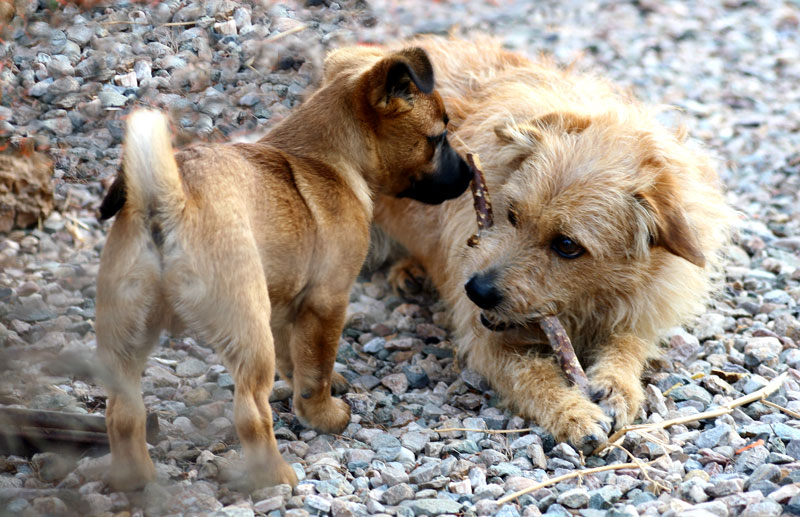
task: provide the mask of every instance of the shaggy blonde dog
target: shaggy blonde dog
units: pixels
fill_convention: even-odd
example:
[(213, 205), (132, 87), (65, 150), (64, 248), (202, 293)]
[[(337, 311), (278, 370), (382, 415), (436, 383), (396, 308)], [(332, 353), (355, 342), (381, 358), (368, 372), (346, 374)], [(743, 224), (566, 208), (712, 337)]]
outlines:
[[(720, 250), (727, 238), (731, 213), (723, 199), (716, 174), (706, 154), (685, 143), (685, 134), (668, 130), (655, 120), (656, 109), (643, 105), (597, 76), (576, 73), (506, 51), (491, 39), (468, 41), (431, 37), (413, 41), (429, 53), (448, 112), (453, 144), (461, 152), (477, 152), (482, 160), (494, 207), (496, 225), (482, 232), (479, 246), (470, 249), (465, 243), (477, 227), (469, 193), (439, 206), (425, 206), (412, 201), (382, 197), (376, 205), (376, 220), (385, 231), (409, 250), (412, 260), (421, 264), (449, 306), (454, 334), (467, 365), (484, 375), (515, 412), (587, 452), (603, 441), (609, 431), (633, 421), (644, 397), (640, 378), (647, 360), (659, 354), (658, 340), (665, 330), (685, 322), (701, 310), (712, 288), (711, 276), (720, 263)], [(564, 324), (592, 385), (592, 400), (568, 384), (536, 322), (539, 316), (556, 313)], [(401, 287), (412, 271), (414, 262), (404, 261), (394, 266), (390, 279)]]

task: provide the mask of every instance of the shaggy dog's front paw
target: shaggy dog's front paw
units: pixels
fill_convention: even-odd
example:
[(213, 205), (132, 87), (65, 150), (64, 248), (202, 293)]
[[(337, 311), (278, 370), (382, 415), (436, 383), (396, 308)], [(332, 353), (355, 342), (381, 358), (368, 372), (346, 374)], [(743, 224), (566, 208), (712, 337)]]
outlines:
[(613, 429), (617, 430), (633, 422), (644, 398), (644, 394), (638, 379), (634, 381), (629, 381), (600, 373), (590, 377), (591, 398), (611, 420)]
[(427, 279), (426, 271), (420, 263), (411, 257), (407, 257), (397, 261), (390, 269), (388, 275), (388, 281), (395, 293), (401, 296), (415, 295), (420, 293), (424, 290)]
[(605, 442), (611, 429), (611, 420), (598, 405), (594, 404), (576, 390), (575, 394), (562, 401), (554, 422), (542, 422), (542, 425), (550, 430), (558, 441), (565, 441), (587, 456), (600, 445)]

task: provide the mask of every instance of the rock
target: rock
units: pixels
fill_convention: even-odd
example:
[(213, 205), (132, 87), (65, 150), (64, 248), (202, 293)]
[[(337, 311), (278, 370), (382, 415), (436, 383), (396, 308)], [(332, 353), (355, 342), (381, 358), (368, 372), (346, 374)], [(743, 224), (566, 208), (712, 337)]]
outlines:
[(431, 433), (427, 433), (410, 431), (403, 434), (400, 439), (402, 446), (407, 448), (416, 454), (422, 451), (429, 442), (430, 441)]
[(719, 422), (716, 426), (708, 430), (702, 432), (695, 442), (695, 445), (700, 448), (713, 448), (719, 445), (728, 445), (731, 433), (733, 432), (733, 428), (727, 424)]
[(68, 455), (62, 455), (51, 452), (37, 453), (32, 457), (31, 462), (34, 466), (38, 474), (39, 478), (46, 482), (51, 483), (58, 481), (62, 479), (75, 468), (76, 464)]
[(752, 367), (762, 364), (768, 366), (774, 366), (778, 363), (779, 355), (783, 349), (783, 345), (777, 338), (771, 337), (755, 337), (749, 339), (744, 349), (746, 365)]
[(48, 89), (48, 93), (57, 96), (64, 95), (70, 93), (78, 92), (80, 89), (80, 85), (74, 77), (66, 76), (58, 79), (49, 84)]
[(488, 391), (490, 386), (486, 380), (477, 372), (468, 368), (461, 371), (461, 379), (471, 388), (481, 393)]
[(408, 390), (409, 384), (407, 377), (401, 373), (391, 374), (381, 377), (381, 383), (392, 391), (393, 394), (398, 395), (405, 393)]
[(749, 472), (755, 470), (764, 463), (769, 453), (768, 449), (763, 446), (757, 446), (742, 452), (738, 457), (735, 464), (735, 470), (738, 472)]
[(395, 506), (399, 504), (403, 501), (415, 498), (415, 491), (406, 483), (402, 483), (390, 487), (390, 488), (383, 493), (382, 501), (388, 505)]
[(83, 23), (79, 25), (73, 25), (68, 27), (66, 31), (66, 36), (69, 40), (73, 41), (82, 47), (88, 43), (94, 34), (94, 30)]
[(404, 366), (403, 371), (408, 381), (408, 387), (411, 389), (420, 389), (426, 387), (430, 381), (426, 372), (418, 365), (413, 365), (411, 366)]
[(114, 91), (108, 90), (104, 90), (97, 93), (103, 107), (108, 108), (124, 107), (128, 101), (127, 97), (118, 93)]
[(781, 468), (773, 464), (766, 463), (756, 468), (748, 478), (745, 484), (745, 490), (750, 490), (750, 487), (754, 484), (763, 481), (778, 482), (782, 477)]
[(409, 474), (409, 479), (411, 483), (420, 484), (431, 480), (439, 474), (439, 462), (430, 462), (419, 466)]
[(395, 468), (388, 466), (381, 471), (381, 478), (382, 482), (390, 487), (395, 485), (409, 482), (409, 475), (403, 470)]
[(367, 353), (375, 354), (385, 349), (386, 340), (381, 337), (376, 337), (363, 345), (363, 351)]
[(678, 387), (669, 392), (667, 396), (671, 397), (674, 401), (685, 401), (690, 400), (700, 402), (705, 406), (708, 406), (711, 402), (713, 398), (710, 393), (696, 384), (690, 383)]
[(782, 514), (783, 510), (782, 506), (777, 502), (770, 500), (766, 500), (748, 505), (743, 512), (738, 515), (741, 517), (765, 517), (778, 516)]
[(724, 323), (726, 318), (722, 314), (712, 313), (706, 313), (700, 316), (694, 329), (694, 335), (701, 341), (712, 339), (722, 336), (724, 333)]
[(742, 492), (744, 487), (744, 480), (740, 478), (724, 479), (718, 479), (716, 480), (712, 478), (709, 485), (706, 489), (707, 494), (713, 497), (721, 497)]
[(190, 357), (180, 362), (176, 367), (176, 372), (179, 377), (195, 377), (205, 373), (208, 367), (205, 362), (195, 358)]
[(622, 496), (622, 494), (619, 488), (615, 486), (605, 486), (589, 492), (589, 508), (592, 509), (606, 510), (612, 507)]
[(669, 344), (667, 354), (671, 359), (686, 363), (693, 359), (697, 356), (700, 346), (698, 338), (691, 334), (681, 327), (676, 327), (669, 332), (665, 337)]
[(325, 514), (329, 512), (331, 508), (331, 501), (327, 498), (312, 494), (308, 494), (305, 499), (305, 505), (309, 512), (314, 513)]
[(65, 515), (69, 514), (67, 505), (62, 500), (57, 497), (51, 496), (46, 497), (39, 497), (34, 499), (32, 505), (36, 515)]
[(791, 484), (782, 486), (782, 487), (775, 491), (769, 494), (768, 498), (778, 502), (782, 504), (787, 504), (788, 500), (800, 494), (800, 483), (793, 483)]
[(792, 514), (796, 515), (800, 515), (800, 494), (794, 496), (790, 499), (786, 505), (786, 510)]
[(269, 398), (270, 402), (280, 402), (288, 400), (292, 397), (293, 389), (291, 385), (287, 382), (281, 379), (282, 380), (275, 381), (272, 392)]
[(576, 468), (581, 466), (581, 459), (578, 453), (568, 444), (564, 442), (560, 442), (549, 452), (553, 456), (565, 460), (572, 464)]
[(585, 488), (575, 488), (562, 493), (558, 496), (557, 501), (560, 504), (569, 508), (576, 509), (585, 507), (589, 502), (590, 498), (588, 492)]
[(462, 504), (450, 499), (417, 499), (406, 504), (417, 515), (430, 515), (453, 514), (459, 513), (462, 507)]

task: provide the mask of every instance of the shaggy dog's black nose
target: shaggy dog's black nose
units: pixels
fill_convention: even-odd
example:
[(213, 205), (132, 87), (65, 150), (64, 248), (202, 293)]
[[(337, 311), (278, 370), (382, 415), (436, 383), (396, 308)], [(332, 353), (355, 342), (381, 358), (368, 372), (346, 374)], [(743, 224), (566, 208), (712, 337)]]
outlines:
[(479, 307), (483, 309), (491, 309), (499, 305), (502, 300), (502, 294), (495, 284), (495, 274), (491, 273), (478, 273), (472, 276), (465, 286), (468, 298), (472, 301)]

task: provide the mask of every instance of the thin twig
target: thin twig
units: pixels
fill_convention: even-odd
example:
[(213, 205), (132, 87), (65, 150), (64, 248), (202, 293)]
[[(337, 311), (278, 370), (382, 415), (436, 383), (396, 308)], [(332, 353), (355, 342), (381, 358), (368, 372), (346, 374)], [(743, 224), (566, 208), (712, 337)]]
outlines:
[(263, 41), (266, 43), (271, 43), (290, 35), (304, 30), (308, 28), (307, 24), (302, 24), (297, 26), (275, 35), (271, 36)]
[(101, 25), (144, 25), (148, 23), (146, 21), (124, 20), (114, 20), (112, 21), (101, 22)]
[(780, 388), (788, 376), (788, 372), (785, 372), (774, 379), (761, 389), (732, 401), (715, 409), (693, 415), (671, 419), (660, 422), (625, 426), (613, 434), (606, 442), (595, 449), (592, 454), (598, 454), (608, 447), (613, 443), (615, 443), (631, 431), (647, 431), (667, 428), (675, 425), (684, 424), (717, 417), (733, 412), (734, 408), (757, 401), (762, 401), (768, 396)]
[(200, 23), (196, 20), (192, 20), (194, 21), (176, 22), (172, 22), (160, 24), (159, 26), (164, 27), (183, 26), (194, 25), (198, 23)]
[(247, 65), (247, 68), (251, 70), (256, 73), (259, 77), (265, 77), (265, 75), (250, 64), (251, 65)]
[(78, 226), (88, 231), (92, 230), (91, 229), (86, 223), (84, 223), (73, 216), (69, 214), (68, 213), (65, 217), (65, 218)]
[[(622, 464), (616, 464), (581, 470), (577, 470), (567, 474), (546, 480), (499, 499), (496, 503), (500, 506), (526, 494), (540, 489), (545, 487), (550, 486), (575, 477), (580, 477), (585, 475), (614, 470), (641, 468), (637, 463), (626, 463)], [(641, 465), (649, 466), (657, 460), (654, 460)]]
[(434, 429), (430, 430), (438, 433), (463, 431), (464, 432), (477, 432), (491, 434), (505, 434), (525, 432), (529, 432), (533, 430), (533, 428), (529, 428), (509, 430), (489, 430), (466, 428), (446, 428), (444, 429)]
[(647, 473), (645, 469), (646, 467), (643, 462), (629, 451), (620, 445), (616, 444), (611, 444), (611, 446), (620, 450), (626, 453), (632, 461), (637, 464), (639, 468), (646, 480), (650, 481), (654, 486), (656, 491), (655, 495), (659, 495), (660, 490), (672, 491), (672, 488), (661, 484), (655, 480)]
[(777, 409), (796, 419), (800, 420), (800, 413), (793, 411), (774, 403), (767, 400), (762, 400), (761, 402), (766, 405), (773, 408)]

